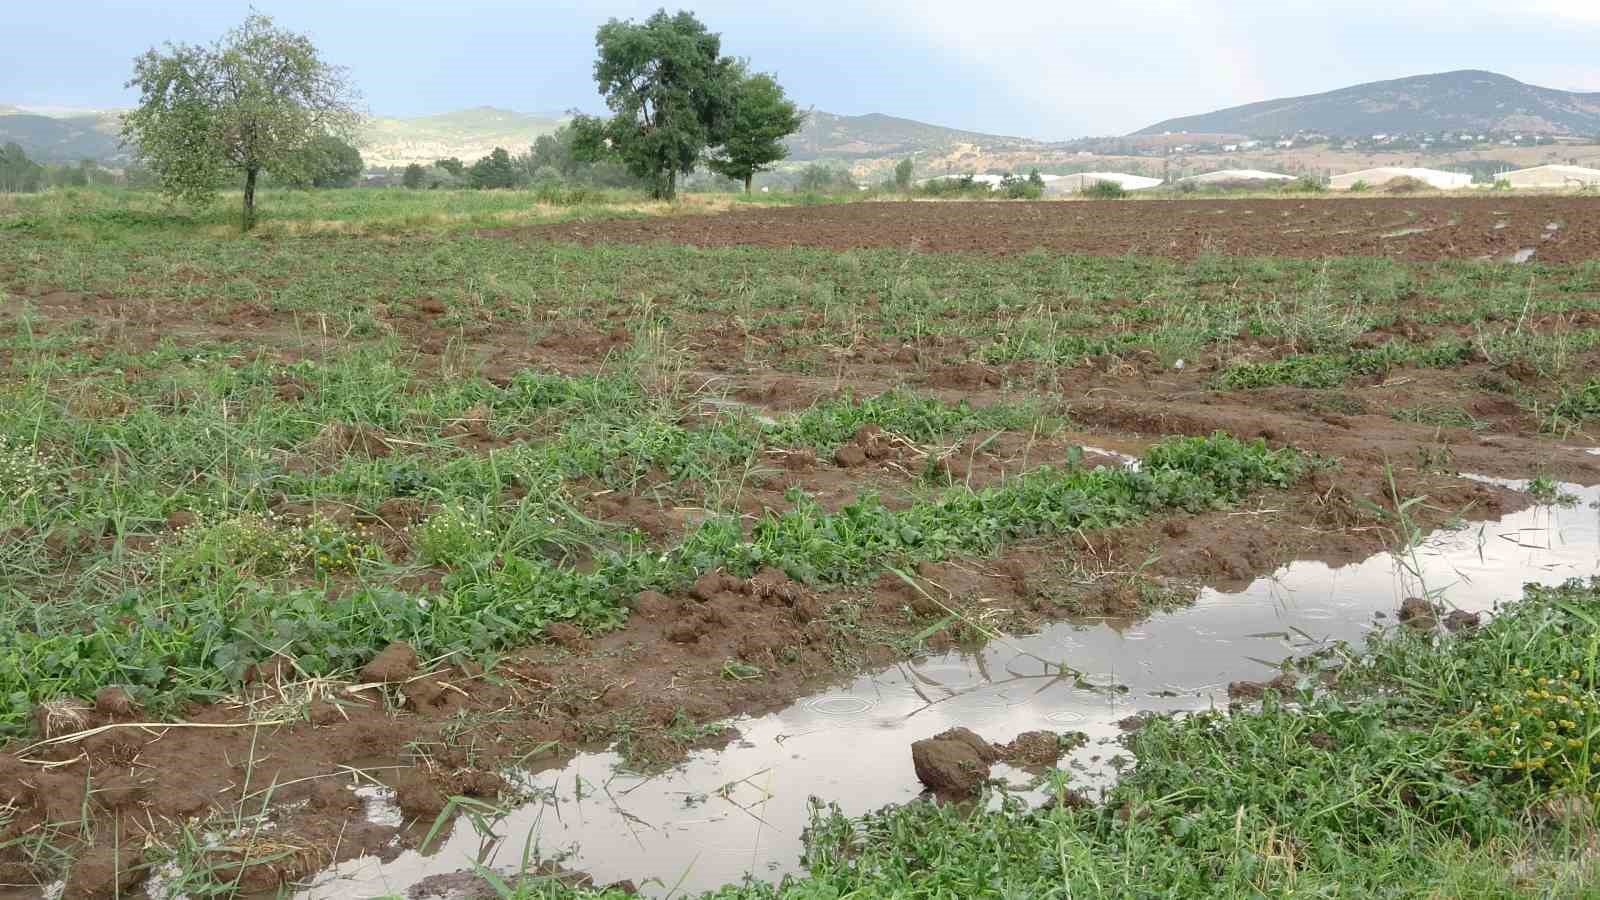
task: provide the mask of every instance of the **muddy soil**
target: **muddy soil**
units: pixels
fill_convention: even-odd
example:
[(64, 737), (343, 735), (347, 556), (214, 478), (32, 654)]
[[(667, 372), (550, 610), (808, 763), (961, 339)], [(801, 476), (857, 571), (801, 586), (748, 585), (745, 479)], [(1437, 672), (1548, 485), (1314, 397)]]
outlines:
[(1533, 261), (1572, 263), (1600, 255), (1600, 205), (1583, 198), (1386, 197), (1369, 199), (1151, 200), (1116, 202), (878, 202), (746, 210), (719, 215), (564, 223), (485, 232), (524, 239), (600, 243), (672, 242), (702, 246), (814, 247), (838, 250), (884, 248), (1017, 254), (1036, 248), (1093, 255), (1138, 254), (1187, 258), (1202, 254), (1311, 257), (1362, 255), (1427, 260), (1485, 257), (1508, 259), (1531, 247)]
[[(37, 838), (84, 851), (65, 881), (66, 896), (114, 896), (143, 880), (142, 848), (174, 843), (186, 823), (212, 823), (271, 806), (271, 843), (224, 840), (209, 860), (255, 890), (301, 879), (339, 859), (411, 850), (454, 795), (493, 801), (510, 788), (498, 773), (509, 763), (533, 769), (558, 764), (578, 749), (615, 745), (640, 765), (665, 763), (729, 736), (703, 724), (776, 709), (852, 673), (977, 637), (945, 608), (974, 611), (989, 629), (1022, 629), (1077, 614), (1135, 622), (1150, 611), (1141, 587), (1190, 584), (1234, 590), (1296, 558), (1345, 563), (1393, 545), (1395, 496), (1428, 498), (1411, 512), (1422, 526), (1501, 517), (1527, 501), (1521, 494), (1455, 478), (1457, 470), (1524, 479), (1536, 471), (1580, 484), (1600, 482), (1600, 460), (1575, 439), (1554, 441), (1502, 394), (1461, 388), (1489, 365), (1350, 386), (1330, 409), (1327, 393), (1285, 388), (1255, 393), (1208, 390), (1201, 366), (1179, 371), (1137, 358), (1053, 373), (1049, 399), (1069, 411), (1074, 431), (1044, 440), (1013, 432), (964, 448), (906, 448), (889, 436), (859, 435), (831, 459), (785, 452), (771, 460), (775, 475), (753, 487), (748, 515), (782, 506), (786, 489), (802, 487), (831, 507), (868, 488), (886, 496), (918, 484), (930, 462), (951, 480), (981, 486), (1053, 460), (1079, 442), (1131, 454), (1162, 435), (1225, 432), (1320, 453), (1340, 462), (1290, 490), (1260, 494), (1241, 510), (1160, 519), (1130, 528), (1011, 548), (1000, 558), (924, 566), (917, 590), (894, 578), (857, 589), (818, 593), (770, 571), (749, 580), (713, 575), (674, 595), (640, 594), (627, 627), (603, 636), (552, 630), (550, 642), (495, 660), (421, 660), (397, 646), (363, 671), (359, 685), (296, 681), (289, 660), (262, 660), (242, 695), (155, 725), (114, 696), (45, 715), (38, 737), (0, 752), (0, 801), (15, 811), (0, 830), (0, 884), (30, 886), (55, 876)], [(1416, 199), (999, 204), (875, 204), (749, 211), (722, 216), (571, 224), (515, 232), (523, 240), (666, 240), (708, 245), (891, 247), (1007, 253), (1038, 247), (1096, 253), (1325, 255), (1371, 253), (1421, 259), (1506, 253), (1533, 242), (1542, 261), (1594, 256), (1600, 205), (1567, 199)], [(1016, 397), (1009, 384), (1029, 371), (936, 362), (900, 346), (860, 346), (825, 376), (726, 365), (732, 340), (717, 321), (688, 322), (691, 380), (773, 416), (849, 389), (859, 395), (900, 385), (980, 405)], [(285, 361), (343, 352), (336, 340), (306, 335), (289, 314), (247, 309), (225, 323), (60, 292), (35, 298), (39, 325), (93, 318), (110, 350), (174, 340), (249, 340)], [(591, 372), (628, 336), (610, 324), (538, 340), (436, 327), (427, 309), (384, 317), (426, 378), (456, 366), (498, 381), (517, 368)], [(684, 528), (686, 515), (661, 498), (594, 491), (584, 500), (590, 512), (665, 537)], [(1477, 431), (1404, 424), (1386, 415), (1394, 407), (1439, 397), (1463, 404), (1484, 422)], [(355, 786), (392, 787), (412, 829), (367, 821)], [(328, 454), (386, 453), (383, 435), (329, 433)], [(482, 453), (496, 444), (469, 422), (459, 436)], [(1434, 229), (1385, 238), (1405, 221)]]

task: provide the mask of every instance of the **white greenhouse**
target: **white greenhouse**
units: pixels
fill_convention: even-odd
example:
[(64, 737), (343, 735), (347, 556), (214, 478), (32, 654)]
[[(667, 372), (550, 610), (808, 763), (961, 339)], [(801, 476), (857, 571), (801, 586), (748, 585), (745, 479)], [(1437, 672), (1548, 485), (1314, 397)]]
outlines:
[(1079, 192), (1101, 181), (1116, 183), (1126, 190), (1132, 191), (1143, 190), (1159, 186), (1164, 182), (1160, 179), (1124, 173), (1102, 172), (1084, 172), (1064, 176), (1048, 183), (1045, 192), (1052, 194), (1066, 194)]
[(1503, 180), (1515, 188), (1583, 188), (1600, 185), (1600, 169), (1590, 168), (1572, 165), (1545, 165), (1502, 173), (1496, 176), (1497, 180)]
[(1446, 190), (1463, 189), (1471, 186), (1473, 178), (1470, 174), (1423, 168), (1393, 167), (1379, 167), (1333, 176), (1328, 186), (1334, 190), (1349, 190), (1359, 183), (1373, 189), (1379, 189), (1390, 181), (1405, 178), (1417, 179), (1436, 189)]
[(1246, 169), (1227, 169), (1185, 177), (1177, 180), (1181, 183), (1206, 184), (1222, 184), (1252, 182), (1286, 182), (1295, 180), (1294, 176), (1260, 170)]

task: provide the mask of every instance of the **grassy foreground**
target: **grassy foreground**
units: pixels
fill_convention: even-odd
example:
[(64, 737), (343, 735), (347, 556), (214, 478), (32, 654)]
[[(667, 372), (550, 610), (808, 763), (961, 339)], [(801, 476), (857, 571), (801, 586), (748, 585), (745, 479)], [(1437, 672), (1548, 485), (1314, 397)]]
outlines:
[[(1474, 635), (1452, 637), (1399, 629), (1345, 662), (1332, 693), (1268, 699), (1260, 710), (1155, 721), (1129, 738), (1139, 761), (1099, 806), (1060, 801), (1034, 811), (1013, 800), (987, 811), (919, 801), (854, 820), (819, 808), (804, 874), (773, 885), (730, 886), (710, 895), (721, 898), (968, 897), (1600, 897), (1600, 838), (1594, 812), (1600, 801), (1600, 711), (1596, 693), (1600, 647), (1600, 580), (1547, 589), (1536, 587)], [(510, 898), (594, 896), (533, 878), (503, 891)]]
[[(1236, 502), (1248, 491), (1289, 484), (1307, 469), (1305, 457), (1226, 437), (1174, 439), (1150, 448), (1141, 471), (1042, 467), (981, 491), (928, 478), (917, 501), (893, 511), (871, 493), (830, 513), (801, 492), (747, 528), (738, 515), (740, 493), (773, 449), (809, 448), (826, 453), (867, 423), (921, 440), (1024, 425), (1039, 416), (1026, 403), (975, 408), (902, 394), (836, 399), (764, 422), (738, 410), (690, 419), (696, 398), (654, 395), (627, 369), (593, 377), (518, 372), (503, 386), (472, 376), (424, 383), (382, 351), (351, 352), (331, 363), (272, 364), (232, 355), (236, 348), (164, 348), (128, 359), (61, 358), (22, 332), (13, 380), (0, 393), (0, 561), (8, 573), (0, 592), (0, 734), (19, 734), (34, 703), (89, 696), (105, 685), (127, 686), (156, 712), (227, 695), (255, 662), (284, 653), (308, 676), (350, 672), (391, 641), (405, 640), (427, 657), (489, 653), (539, 638), (552, 622), (605, 631), (622, 623), (639, 591), (672, 590), (716, 568), (745, 575), (770, 566), (820, 587), (869, 578), (889, 566), (995, 551), (1012, 540), (1123, 524), (1162, 510), (1198, 511)], [(598, 485), (616, 491), (661, 490), (706, 511), (704, 520), (656, 540), (625, 524), (590, 518), (581, 499)], [(123, 367), (158, 372), (129, 380)], [(412, 578), (430, 572), (436, 581), (418, 588)]]

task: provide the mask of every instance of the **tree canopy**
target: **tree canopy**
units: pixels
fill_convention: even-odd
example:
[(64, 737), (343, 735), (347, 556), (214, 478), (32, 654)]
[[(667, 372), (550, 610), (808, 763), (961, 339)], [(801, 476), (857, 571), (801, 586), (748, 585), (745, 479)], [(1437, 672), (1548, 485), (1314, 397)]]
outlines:
[(315, 137), (297, 155), (283, 179), (295, 185), (322, 188), (349, 187), (356, 183), (366, 167), (360, 153), (352, 144), (330, 134), (322, 134)]
[(278, 28), (270, 17), (254, 14), (209, 46), (168, 43), (164, 50), (152, 49), (136, 59), (128, 86), (140, 90), (140, 104), (123, 118), (123, 137), (155, 175), (162, 190), (172, 196), (197, 203), (210, 200), (231, 173), (243, 176), (244, 194), (242, 224), (248, 230), (255, 222), (254, 194), (258, 175), (264, 170), (290, 181), (302, 176), (311, 144), (325, 135), (349, 139), (360, 120), (344, 70), (325, 62), (309, 37)]
[(654, 197), (668, 199), (675, 197), (677, 175), (691, 173), (707, 147), (722, 142), (732, 112), (738, 67), (736, 61), (721, 55), (721, 36), (708, 30), (692, 13), (682, 11), (670, 16), (662, 9), (641, 23), (612, 19), (599, 28), (596, 35), (597, 57), (593, 75), (612, 115), (606, 120), (580, 116), (573, 122), (578, 148), (587, 156), (616, 155), (634, 175), (651, 182)]
[(732, 92), (732, 113), (725, 123), (721, 144), (708, 159), (708, 167), (726, 177), (743, 182), (746, 192), (750, 192), (754, 175), (787, 156), (788, 150), (782, 139), (799, 130), (804, 122), (804, 116), (772, 76), (760, 73), (745, 75), (741, 72)]
[(504, 148), (496, 147), (489, 155), (480, 159), (467, 169), (467, 177), (474, 187), (482, 189), (495, 189), (516, 187), (521, 179), (518, 170), (513, 164), (510, 154)]

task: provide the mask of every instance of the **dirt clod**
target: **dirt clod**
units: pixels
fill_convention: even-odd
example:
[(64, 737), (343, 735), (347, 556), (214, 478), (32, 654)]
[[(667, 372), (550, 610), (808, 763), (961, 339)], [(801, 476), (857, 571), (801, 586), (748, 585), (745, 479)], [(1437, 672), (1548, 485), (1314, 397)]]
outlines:
[(76, 859), (69, 872), (63, 896), (77, 898), (105, 898), (127, 895), (145, 878), (147, 871), (139, 854), (133, 848), (92, 847)]
[(446, 806), (448, 801), (444, 794), (426, 774), (416, 769), (409, 769), (402, 772), (395, 780), (396, 803), (407, 817), (428, 820), (435, 818)]
[(656, 591), (643, 591), (635, 598), (635, 610), (638, 615), (648, 619), (655, 619), (670, 615), (678, 609), (679, 602)]
[(586, 653), (590, 648), (590, 644), (580, 629), (570, 623), (562, 622), (552, 622), (545, 626), (544, 631), (551, 641), (568, 650), (575, 653)]
[(123, 688), (109, 686), (98, 690), (95, 699), (95, 710), (102, 715), (114, 719), (123, 719), (136, 717), (139, 712), (139, 706)]
[(940, 796), (954, 797), (974, 795), (990, 777), (991, 765), (1001, 757), (993, 746), (969, 729), (957, 727), (930, 738), (912, 743), (913, 765), (918, 779), (928, 788)]
[(1438, 610), (1425, 599), (1413, 597), (1403, 601), (1398, 614), (1398, 621), (1402, 624), (1418, 629), (1427, 629), (1435, 627), (1438, 623)]
[(404, 681), (415, 673), (418, 661), (414, 649), (406, 642), (394, 642), (389, 645), (361, 669), (360, 677), (363, 682), (372, 683), (378, 682), (389, 683)]
[(1458, 610), (1453, 610), (1444, 617), (1444, 625), (1447, 630), (1452, 633), (1470, 632), (1476, 630), (1481, 624), (1481, 614)]
[(1060, 758), (1063, 752), (1063, 746), (1057, 734), (1049, 731), (1032, 731), (1020, 734), (1009, 744), (1004, 747), (1004, 758), (1015, 765), (1023, 767), (1046, 767), (1055, 764)]

